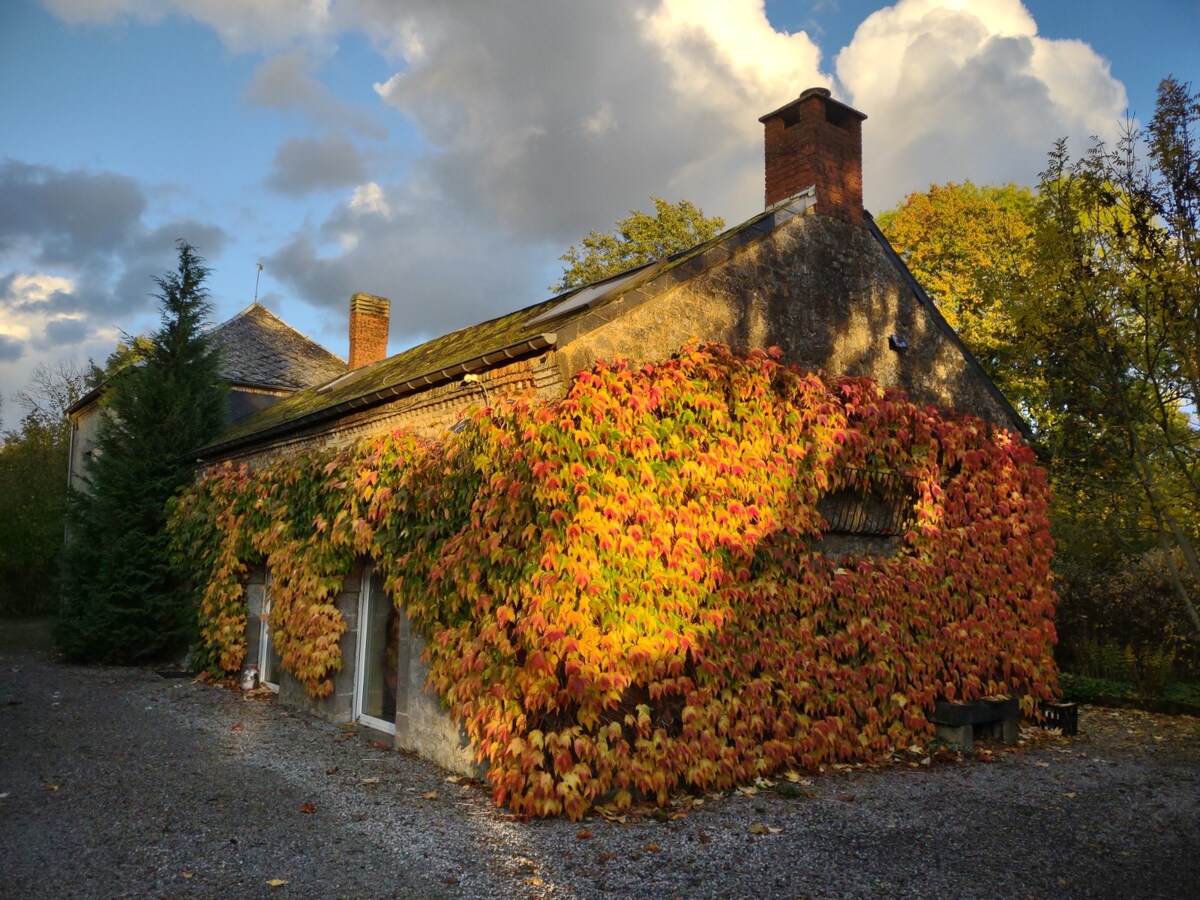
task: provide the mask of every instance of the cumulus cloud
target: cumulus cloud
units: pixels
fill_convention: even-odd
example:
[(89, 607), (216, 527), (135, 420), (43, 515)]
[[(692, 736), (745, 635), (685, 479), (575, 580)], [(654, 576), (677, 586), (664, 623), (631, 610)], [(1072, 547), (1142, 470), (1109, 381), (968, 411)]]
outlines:
[(850, 44), (837, 55), (836, 72), (849, 101), (866, 114), (864, 187), (868, 205), (879, 209), (894, 204), (905, 192), (925, 189), (931, 183), (970, 178), (978, 182), (1033, 182), (1054, 139), (1069, 136), (1080, 150), (1091, 135), (1113, 135), (1128, 104), (1123, 86), (1111, 76), (1108, 63), (1079, 41), (1049, 40), (1038, 35), (1035, 20), (1019, 0), (993, 0), (987, 4), (967, 0), (904, 0), (874, 13), (859, 26)]
[(407, 116), (434, 147), (426, 168), (440, 190), (458, 203), (478, 205), (493, 224), (529, 239), (568, 243), (592, 228), (605, 227), (652, 194), (690, 198), (702, 206), (749, 214), (761, 201), (757, 115), (797, 95), (803, 88), (829, 80), (818, 71), (819, 52), (804, 35), (780, 35), (771, 29), (760, 2), (705, 3), (616, 1), (603, 6), (525, 2), (473, 5), (470, 15), (440, 3), (407, 3), (404, 18), (392, 21), (393, 44), (404, 56), (405, 67), (376, 90)]
[(318, 308), (329, 329), (322, 338), (334, 352), (344, 352), (346, 310), (351, 293), (362, 291), (391, 298), (393, 347), (402, 347), (544, 299), (547, 280), (537, 267), (546, 254), (545, 248), (516, 245), (509, 236), (479, 220), (472, 210), (443, 203), (435, 216), (429, 214), (432, 200), (415, 178), (403, 184), (384, 187), (374, 183), (360, 186), (348, 201), (339, 206), (316, 233), (298, 232), (291, 241), (266, 260), (267, 267), (293, 294)]
[(351, 131), (373, 138), (381, 139), (387, 137), (387, 129), (372, 119), (368, 113), (340, 100), (313, 75), (314, 67), (309, 53), (302, 48), (267, 59), (257, 68), (243, 92), (243, 99), (250, 104), (280, 111), (298, 111), (331, 128)]
[(266, 180), (267, 185), (278, 192), (294, 196), (300, 196), (316, 191), (340, 188), (361, 183), (366, 175), (366, 168), (355, 146), (341, 135), (332, 134), (318, 139), (290, 138), (276, 152), (272, 171)]
[(40, 265), (88, 263), (118, 250), (138, 226), (146, 207), (145, 195), (133, 179), (110, 172), (63, 171), (6, 159), (0, 166), (0, 255), (20, 251), (31, 252)]
[(155, 307), (153, 277), (174, 267), (176, 239), (183, 238), (214, 254), (222, 250), (227, 237), (221, 228), (191, 219), (177, 219), (156, 225), (148, 224), (149, 204), (145, 190), (134, 180), (116, 173), (60, 169), (8, 160), (0, 164), (0, 272), (0, 334), (0, 381), (7, 391), (18, 389), (39, 357), (85, 354), (105, 358), (122, 329), (135, 331), (147, 323), (147, 316)]

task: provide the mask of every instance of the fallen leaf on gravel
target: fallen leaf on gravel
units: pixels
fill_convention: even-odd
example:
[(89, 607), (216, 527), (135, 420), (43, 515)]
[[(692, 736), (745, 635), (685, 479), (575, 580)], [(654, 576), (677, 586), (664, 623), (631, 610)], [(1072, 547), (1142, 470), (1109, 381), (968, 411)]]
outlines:
[(856, 796), (844, 793), (836, 794), (836, 799), (842, 802), (854, 802)]
[(43, 784), (43, 789), (49, 792), (55, 792), (59, 790), (59, 785), (54, 783), (47, 782)]
[(185, 879), (191, 879), (195, 877), (196, 873), (193, 871), (186, 871), (181, 873), (181, 877)]
[(590, 830), (584, 829), (580, 829), (576, 834), (576, 840), (587, 840), (593, 838), (593, 834)]
[(277, 888), (288, 884), (289, 882), (287, 880), (275, 878), (276, 879), (271, 879), (266, 882), (267, 885), (273, 888)]
[(422, 794), (423, 799), (430, 800), (434, 800), (438, 799), (438, 792), (435, 790)]
[(380, 777), (367, 777), (362, 779), (361, 783), (365, 785), (372, 785), (379, 784), (381, 780)]
[(605, 863), (612, 860), (616, 858), (616, 854), (609, 852), (602, 852), (596, 858), (598, 863)]
[(1064, 793), (1065, 798), (1073, 799), (1077, 797), (1077, 792), (1068, 792)]
[(736, 788), (737, 793), (747, 797), (754, 796), (758, 793), (758, 788), (746, 786), (746, 787), (740, 786)]
[(705, 845), (711, 842), (711, 837), (707, 833), (703, 832), (699, 832), (697, 836), (697, 840), (700, 844)]
[(300, 811), (305, 814), (310, 814), (315, 813), (316, 807), (312, 803), (308, 802), (303, 802), (300, 807)]
[(651, 842), (652, 843), (647, 843), (644, 847), (645, 851), (651, 853), (656, 853), (661, 851), (661, 847), (659, 844)]
[(775, 782), (760, 777), (755, 779), (755, 786), (759, 789), (769, 789), (775, 787)]
[(443, 780), (448, 783), (455, 784), (459, 784), (466, 780), (462, 776), (456, 775), (450, 775)]
[(3, 792), (5, 793), (0, 793), (0, 799), (5, 799), (9, 796), (9, 792)]
[(393, 749), (391, 745), (383, 741), (377, 741), (372, 741), (371, 746), (376, 749), (387, 750)]
[(1034, 766), (1041, 767), (1045, 768), (1050, 766), (1050, 762), (1039, 760), (1034, 762)]
[(755, 822), (749, 826), (748, 833), (755, 835), (768, 835), (781, 833), (782, 829), (768, 826), (760, 822)]
[(230, 730), (233, 732), (240, 732), (244, 730), (244, 727), (242, 723), (237, 723), (232, 726)]

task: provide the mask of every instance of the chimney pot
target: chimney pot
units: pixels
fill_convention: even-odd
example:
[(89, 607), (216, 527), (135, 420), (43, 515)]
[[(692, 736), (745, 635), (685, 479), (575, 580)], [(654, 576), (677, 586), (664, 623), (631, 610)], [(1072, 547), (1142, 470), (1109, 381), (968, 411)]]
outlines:
[(816, 211), (863, 226), (861, 124), (865, 115), (834, 99), (827, 88), (813, 87), (802, 92), (797, 99), (760, 118), (764, 126), (766, 202), (767, 207), (794, 196), (810, 187), (815, 187)]
[(389, 327), (390, 301), (386, 298), (364, 293), (356, 293), (350, 298), (349, 353), (348, 368), (352, 371), (386, 358)]

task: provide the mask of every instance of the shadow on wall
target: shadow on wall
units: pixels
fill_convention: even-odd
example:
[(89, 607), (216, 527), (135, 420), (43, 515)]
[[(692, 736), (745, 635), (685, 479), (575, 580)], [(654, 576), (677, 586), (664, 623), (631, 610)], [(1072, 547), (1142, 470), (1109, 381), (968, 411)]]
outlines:
[(801, 220), (799, 228), (789, 229), (721, 269), (717, 279), (718, 290), (740, 298), (744, 312), (730, 339), (745, 348), (775, 344), (783, 350), (785, 360), (805, 370), (820, 370), (830, 374), (871, 377), (883, 386), (903, 389), (915, 403), (976, 414), (1011, 429), (1020, 427), (991, 388), (982, 371), (940, 321), (940, 314), (920, 300), (909, 280), (869, 230), (823, 216), (809, 215)]

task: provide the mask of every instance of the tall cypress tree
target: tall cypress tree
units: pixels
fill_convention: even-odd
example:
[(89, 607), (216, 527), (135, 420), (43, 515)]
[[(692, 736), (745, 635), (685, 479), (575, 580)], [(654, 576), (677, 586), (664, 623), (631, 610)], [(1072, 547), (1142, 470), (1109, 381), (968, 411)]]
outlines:
[(74, 496), (67, 549), (64, 595), (57, 632), (61, 649), (72, 659), (113, 663), (132, 663), (162, 658), (185, 649), (195, 636), (194, 596), (172, 568), (164, 529), (166, 501), (192, 477), (195, 450), (218, 433), (224, 422), (229, 389), (218, 374), (219, 358), (203, 330), (210, 308), (204, 282), (209, 272), (191, 245), (178, 242), (178, 269), (156, 279), (162, 319), (145, 360), (114, 374), (106, 391), (96, 449), (86, 470), (90, 490)]

